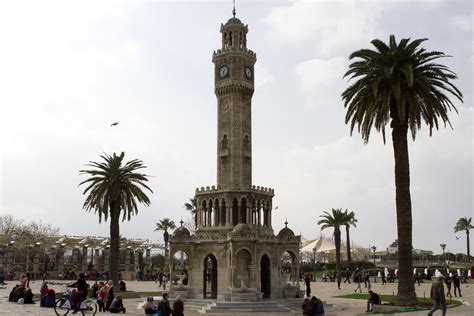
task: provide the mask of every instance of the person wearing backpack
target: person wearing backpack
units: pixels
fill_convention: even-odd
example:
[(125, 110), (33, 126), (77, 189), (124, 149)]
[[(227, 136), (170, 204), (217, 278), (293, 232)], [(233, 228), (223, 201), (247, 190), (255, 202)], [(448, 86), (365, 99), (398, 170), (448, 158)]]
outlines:
[(321, 300), (314, 296), (313, 296), (311, 300), (312, 305), (311, 306), (311, 316), (322, 315), (325, 313), (323, 304)]

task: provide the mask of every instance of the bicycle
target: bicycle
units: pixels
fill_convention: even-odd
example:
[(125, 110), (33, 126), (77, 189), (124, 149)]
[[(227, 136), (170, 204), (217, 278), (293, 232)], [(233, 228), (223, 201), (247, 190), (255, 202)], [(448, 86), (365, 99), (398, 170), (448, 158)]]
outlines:
[[(72, 298), (72, 291), (69, 289), (65, 292), (62, 297), (55, 302), (54, 309), (56, 315), (67, 315), (70, 310), (74, 308), (74, 304)], [(95, 316), (97, 312), (98, 306), (94, 300), (86, 299), (83, 300), (81, 299), (78, 310), (83, 316), (91, 314), (89, 315)]]

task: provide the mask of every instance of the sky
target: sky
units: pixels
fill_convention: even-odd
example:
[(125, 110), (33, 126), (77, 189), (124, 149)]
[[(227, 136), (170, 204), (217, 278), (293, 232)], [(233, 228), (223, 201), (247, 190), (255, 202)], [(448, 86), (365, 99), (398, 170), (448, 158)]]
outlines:
[[(183, 207), (197, 187), (216, 185), (217, 104), (213, 89), (212, 51), (220, 48), (220, 25), (231, 17), (232, 1), (20, 1), (0, 1), (0, 215), (10, 214), (25, 220), (39, 220), (59, 226), (62, 234), (108, 236), (108, 224), (98, 224), (98, 215), (83, 211), (84, 194), (78, 185), (84, 178), (77, 173), (87, 162), (100, 160), (100, 154), (125, 151), (127, 160), (138, 158), (145, 162), (153, 191), (150, 207), (139, 207), (139, 214), (121, 225), (122, 236), (162, 242), (162, 234), (153, 231), (158, 220), (165, 218), (189, 221), (191, 216)], [(460, 76), (455, 83), (464, 95), (464, 103), (454, 101), (459, 111), (450, 113), (453, 128), (442, 128), (431, 137), (424, 126), (414, 142), (409, 140), (414, 247), (441, 253), (439, 243), (446, 243), (450, 252), (466, 252), (466, 235), (459, 233), (456, 239), (452, 229), (459, 217), (473, 217), (473, 151), (473, 9), (471, 1), (349, 1), (237, 1), (237, 17), (249, 26), (247, 46), (258, 54), (255, 72), (256, 86), (252, 104), (253, 152), (253, 184), (275, 188), (273, 228), (277, 234), (287, 218), (289, 228), (309, 239), (321, 236), (317, 221), (322, 212), (337, 208), (353, 210), (359, 223), (350, 233), (354, 243), (366, 247), (373, 244), (381, 251), (396, 239), (396, 224), (393, 150), (389, 136), (385, 145), (375, 130), (366, 146), (357, 132), (351, 135), (344, 122), (345, 112), (340, 95), (349, 84), (343, 75), (348, 66), (350, 53), (361, 48), (371, 48), (370, 41), (375, 38), (387, 41), (391, 33), (398, 38), (428, 38), (422, 47), (452, 55), (441, 61)], [(329, 237), (333, 231), (322, 231)]]

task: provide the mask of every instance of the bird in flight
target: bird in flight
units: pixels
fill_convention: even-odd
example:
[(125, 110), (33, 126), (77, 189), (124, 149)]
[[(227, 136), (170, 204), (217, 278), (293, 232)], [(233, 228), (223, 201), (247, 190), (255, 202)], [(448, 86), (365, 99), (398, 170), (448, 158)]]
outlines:
[(119, 123), (120, 122), (115, 122), (110, 125), (111, 127), (114, 126), (118, 125)]

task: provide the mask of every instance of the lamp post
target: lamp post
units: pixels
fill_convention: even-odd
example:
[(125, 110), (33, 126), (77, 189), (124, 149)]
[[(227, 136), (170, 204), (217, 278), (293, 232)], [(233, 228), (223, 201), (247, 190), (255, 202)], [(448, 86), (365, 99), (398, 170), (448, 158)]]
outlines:
[(376, 282), (377, 272), (376, 268), (375, 259), (376, 246), (374, 244), (371, 248), (373, 252), (373, 262), (375, 270), (374, 281), (375, 284)]
[(315, 247), (311, 250), (313, 250), (313, 261), (314, 265), (313, 272), (313, 280), (316, 280), (315, 274), (316, 266), (316, 247)]
[(446, 262), (445, 253), (446, 244), (442, 243), (441, 242), (440, 246), (442, 250), (443, 254), (444, 265), (445, 269), (445, 274), (447, 270), (446, 266)]

